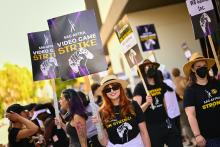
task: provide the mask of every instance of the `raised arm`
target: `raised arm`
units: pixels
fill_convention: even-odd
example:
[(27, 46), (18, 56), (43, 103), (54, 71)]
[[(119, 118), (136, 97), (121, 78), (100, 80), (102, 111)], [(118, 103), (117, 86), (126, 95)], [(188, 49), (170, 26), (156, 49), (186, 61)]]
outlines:
[(24, 124), (26, 128), (20, 130), (17, 135), (16, 138), (17, 142), (18, 141), (25, 138), (29, 137), (35, 134), (38, 130), (39, 129), (37, 125), (36, 125), (31, 121), (23, 117), (16, 113), (12, 112), (11, 113), (7, 113), (6, 116), (8, 119), (9, 117), (9, 120), (13, 121), (17, 121), (23, 124), (23, 126)]
[[(108, 136), (107, 133), (105, 129), (102, 128), (104, 127), (101, 127), (103, 136), (101, 137), (103, 138), (98, 138), (99, 141), (102, 146), (107, 146), (108, 142), (109, 138), (108, 140)], [(92, 116), (92, 121), (94, 124), (101, 123), (101, 120), (99, 116), (95, 115), (96, 116)]]
[(152, 97), (150, 96), (146, 96), (146, 102), (141, 105), (142, 101), (142, 97), (138, 95), (136, 96), (134, 96), (133, 99), (134, 100), (139, 104), (143, 112), (145, 112), (148, 107), (152, 104)]

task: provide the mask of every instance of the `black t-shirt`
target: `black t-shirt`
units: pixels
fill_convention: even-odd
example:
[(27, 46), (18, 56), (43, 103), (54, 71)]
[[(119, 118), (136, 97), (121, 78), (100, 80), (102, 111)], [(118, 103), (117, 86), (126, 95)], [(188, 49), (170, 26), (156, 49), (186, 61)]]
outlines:
[[(144, 111), (145, 117), (145, 118), (147, 125), (156, 124), (160, 124), (165, 122), (168, 117), (165, 109), (163, 101), (164, 99), (164, 95), (167, 90), (169, 87), (164, 83), (156, 85), (147, 85), (148, 90), (153, 99), (153, 103), (155, 107), (156, 108), (152, 109), (151, 106), (147, 108), (145, 112)], [(137, 84), (134, 90), (134, 96), (141, 96), (142, 98), (142, 105), (145, 101), (146, 103), (146, 93), (143, 85), (141, 81), (140, 83)]]
[(184, 107), (186, 107), (195, 106), (196, 116), (201, 134), (206, 138), (213, 138), (220, 137), (220, 126), (219, 128), (220, 122), (220, 81), (214, 80), (209, 80), (209, 82), (205, 85), (201, 85), (195, 84), (191, 86), (186, 88), (184, 95)]
[(135, 116), (131, 114), (128, 115), (124, 118), (123, 119), (120, 115), (120, 106), (114, 106), (113, 110), (115, 114), (115, 118), (111, 120), (106, 124), (104, 126), (105, 130), (106, 129), (110, 142), (114, 144), (123, 144), (135, 138), (139, 133), (140, 132), (138, 124), (144, 121), (144, 116), (142, 111), (140, 107), (137, 102), (133, 101), (131, 103), (134, 109), (136, 114)]
[(35, 144), (31, 143), (31, 139), (30, 138), (26, 138), (19, 140), (21, 141), (16, 142), (16, 138), (18, 134), (18, 132), (22, 129), (16, 128), (13, 128), (9, 129), (8, 139), (9, 141), (9, 147), (34, 147), (34, 145)]

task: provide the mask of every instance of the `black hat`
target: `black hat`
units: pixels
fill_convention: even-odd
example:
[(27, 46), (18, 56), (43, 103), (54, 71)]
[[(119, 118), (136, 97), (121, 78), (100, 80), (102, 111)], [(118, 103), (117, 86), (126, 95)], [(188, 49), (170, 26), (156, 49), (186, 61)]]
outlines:
[(25, 110), (24, 106), (23, 106), (19, 104), (14, 104), (10, 106), (9, 106), (6, 111), (8, 113), (10, 113), (12, 111), (18, 114), (19, 114), (23, 111)]

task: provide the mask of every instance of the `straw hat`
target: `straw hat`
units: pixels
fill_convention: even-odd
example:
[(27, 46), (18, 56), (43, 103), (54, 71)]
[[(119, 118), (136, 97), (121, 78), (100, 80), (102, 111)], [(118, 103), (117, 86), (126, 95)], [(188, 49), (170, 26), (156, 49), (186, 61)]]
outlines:
[(192, 66), (195, 62), (202, 61), (206, 61), (208, 66), (208, 70), (215, 64), (215, 60), (212, 58), (205, 58), (204, 56), (197, 52), (193, 53), (189, 61), (183, 66), (183, 70), (186, 76), (188, 77), (191, 71)]
[(151, 64), (155, 65), (157, 67), (155, 68), (159, 68), (160, 64), (156, 62), (152, 62), (148, 59), (145, 59), (143, 62), (144, 67), (145, 66)]
[(121, 80), (119, 79), (114, 75), (109, 75), (107, 76), (102, 79), (100, 84), (102, 85), (97, 89), (97, 94), (102, 95), (102, 90), (103, 92), (104, 87), (112, 83), (120, 83), (123, 89), (125, 89), (126, 88), (128, 84), (125, 80)]

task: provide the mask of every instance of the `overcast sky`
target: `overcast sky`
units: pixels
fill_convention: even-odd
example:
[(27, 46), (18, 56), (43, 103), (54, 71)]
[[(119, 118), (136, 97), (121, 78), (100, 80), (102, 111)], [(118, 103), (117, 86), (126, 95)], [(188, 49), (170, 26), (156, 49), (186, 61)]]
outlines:
[(28, 42), (27, 33), (48, 30), (47, 19), (83, 10), (85, 10), (84, 0), (0, 0), (0, 59), (0, 69), (4, 63), (8, 62), (32, 69)]

